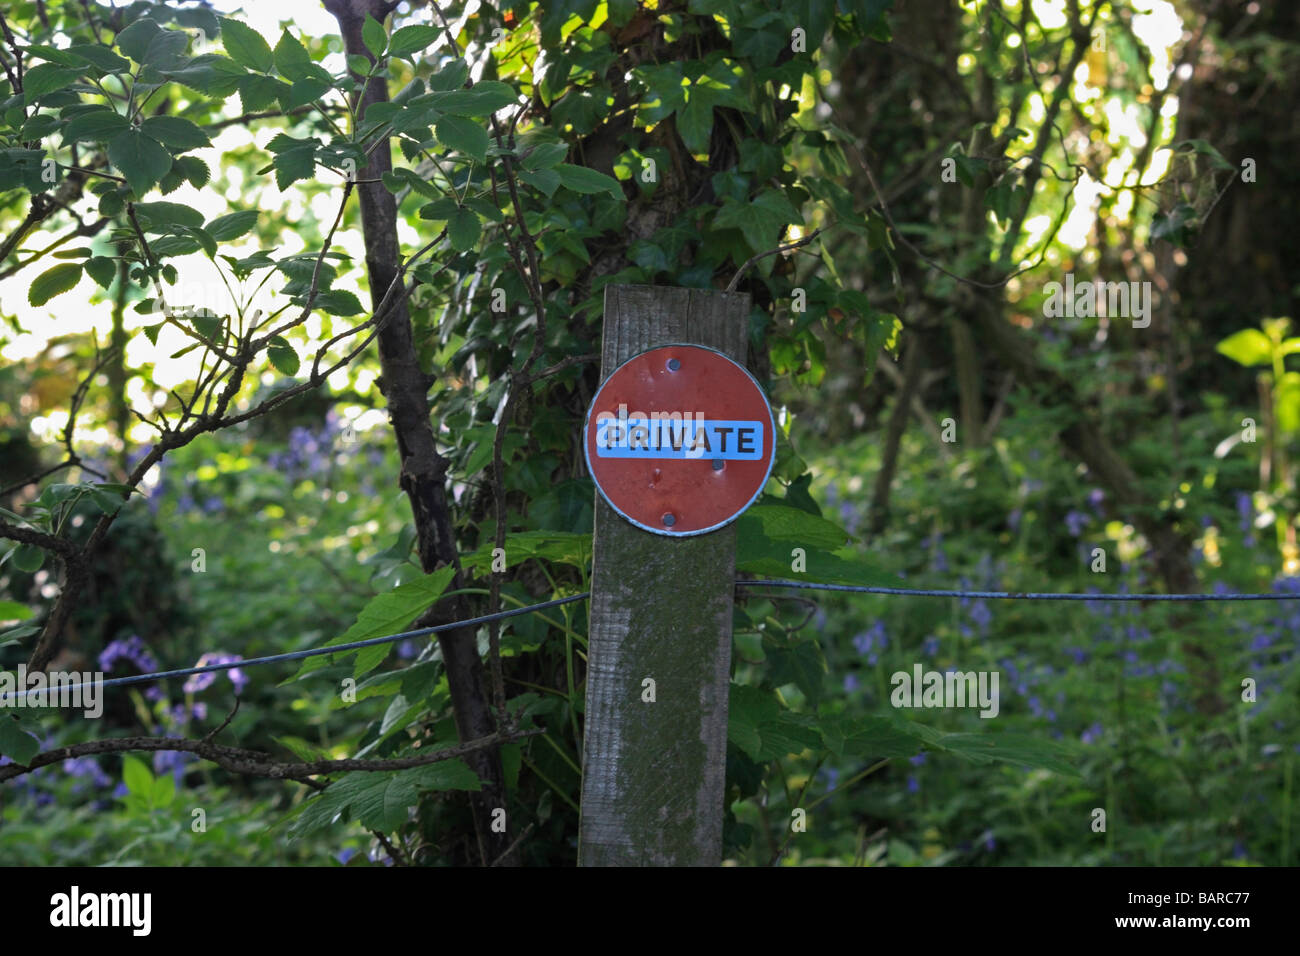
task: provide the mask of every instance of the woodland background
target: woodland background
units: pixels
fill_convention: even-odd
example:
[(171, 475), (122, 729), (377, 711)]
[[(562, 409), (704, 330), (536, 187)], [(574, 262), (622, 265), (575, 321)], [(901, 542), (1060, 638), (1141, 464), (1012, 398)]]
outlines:
[[(1300, 8), (1288, 3), (885, 0), (385, 4), (379, 0), (252, 3), (7, 2), (0, 25), (0, 647), (0, 663), (127, 674), (284, 652), (542, 601), (586, 589), (594, 492), (576, 442), (597, 380), (602, 288), (610, 282), (739, 289), (752, 295), (749, 365), (771, 395), (784, 435), (769, 493), (740, 521), (740, 571), (789, 578), (791, 548), (807, 549), (809, 580), (1034, 591), (1300, 592), (1295, 466), (1300, 398), (1290, 321), (1300, 280), (1296, 240)], [(1178, 605), (799, 596), (745, 596), (736, 607), (725, 858), (740, 865), (1295, 865), (1299, 606), (1289, 603)], [(103, 720), (30, 709), (0, 714), (0, 863), (572, 865), (578, 829), (586, 605), (581, 603), (393, 648), (109, 690)], [(915, 665), (1001, 672), (1001, 714), (891, 711), (889, 675)], [(1046, 316), (1043, 302), (1064, 278), (1152, 284), (1152, 319)], [(499, 744), (407, 769), (354, 769), (329, 760), (400, 760), (484, 736)], [(268, 779), (266, 759), (299, 762), (294, 780)], [(808, 810), (807, 832), (789, 832), (794, 807)], [(507, 808), (508, 832), (491, 831), (492, 808)], [(492, 548), (506, 549), (507, 572), (491, 573)]]

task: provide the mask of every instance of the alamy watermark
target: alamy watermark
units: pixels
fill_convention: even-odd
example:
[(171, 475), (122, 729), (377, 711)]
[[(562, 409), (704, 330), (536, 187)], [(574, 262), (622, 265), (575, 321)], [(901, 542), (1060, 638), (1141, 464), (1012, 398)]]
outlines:
[(1134, 328), (1147, 328), (1151, 321), (1151, 285), (1150, 281), (1110, 282), (1099, 280), (1076, 282), (1073, 273), (1066, 273), (1064, 284), (1055, 281), (1046, 283), (1044, 289), (1048, 296), (1043, 305), (1043, 315), (1048, 318), (1105, 316), (1109, 318), (1132, 318)]
[(81, 709), (86, 718), (97, 719), (103, 714), (103, 672), (41, 671), (28, 672), (25, 665), (19, 664), (16, 673), (0, 672), (0, 708), (36, 708), (53, 707)]
[(891, 675), (891, 705), (897, 708), (931, 708), (980, 707), (980, 718), (993, 718), (999, 714), (999, 672), (924, 671), (922, 664), (916, 663), (911, 674), (902, 670)]

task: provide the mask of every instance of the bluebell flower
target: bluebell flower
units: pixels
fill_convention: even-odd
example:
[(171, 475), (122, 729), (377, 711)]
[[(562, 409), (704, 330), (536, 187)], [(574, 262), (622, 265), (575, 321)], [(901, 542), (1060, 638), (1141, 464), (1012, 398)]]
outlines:
[[(204, 673), (191, 675), (183, 686), (185, 693), (196, 693), (206, 689), (214, 683), (218, 672), (211, 671)], [(231, 663), (242, 660), (242, 656), (226, 654), (221, 652), (209, 652), (204, 654), (194, 666), (199, 667)], [(238, 667), (224, 671), (239, 694), (248, 683), (248, 679)]]
[(915, 755), (909, 759), (909, 763), (914, 766), (919, 766), (924, 765), (927, 761), (927, 754), (923, 752)]
[(920, 790), (918, 779), (913, 775), (909, 774), (906, 781), (906, 788), (909, 793), (916, 793)]
[(922, 646), (923, 653), (931, 657), (935, 656), (939, 652), (941, 644), (940, 639), (936, 636), (932, 635), (924, 639)]
[(1103, 727), (1099, 722), (1095, 722), (1084, 730), (1081, 735), (1081, 741), (1085, 744), (1091, 744), (1097, 742), (1100, 738), (1103, 732)]
[(1091, 522), (1091, 518), (1087, 515), (1072, 508), (1066, 515), (1064, 520), (1070, 535), (1077, 538), (1081, 535), (1085, 527)]
[(859, 689), (860, 683), (856, 675), (852, 673), (847, 673), (843, 680), (843, 688), (846, 693), (852, 693)]
[(111, 672), (119, 659), (125, 659), (134, 664), (139, 671), (146, 673), (158, 670), (158, 662), (141, 638), (134, 634), (124, 640), (113, 640), (100, 654), (98, 660), (100, 671)]
[(350, 847), (340, 850), (335, 856), (339, 863), (345, 866), (348, 862), (357, 852), (355, 848)]

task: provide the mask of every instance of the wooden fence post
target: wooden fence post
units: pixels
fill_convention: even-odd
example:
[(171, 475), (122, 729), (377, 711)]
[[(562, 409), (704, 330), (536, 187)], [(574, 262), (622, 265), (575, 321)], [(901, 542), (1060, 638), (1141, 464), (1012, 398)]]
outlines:
[[(598, 493), (595, 510), (579, 854), (579, 865), (720, 865), (721, 853), (735, 554), (735, 524), (693, 537), (666, 537), (640, 529), (616, 513)], [(750, 300), (747, 294), (664, 287), (610, 285), (605, 288), (601, 382), (623, 362), (646, 349), (672, 343), (712, 347), (744, 365)], [(654, 680), (654, 702), (648, 702), (647, 678)]]

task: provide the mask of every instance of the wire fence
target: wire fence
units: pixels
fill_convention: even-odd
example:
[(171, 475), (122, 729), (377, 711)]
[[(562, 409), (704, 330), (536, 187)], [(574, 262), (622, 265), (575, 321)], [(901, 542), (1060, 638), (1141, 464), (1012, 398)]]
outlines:
[[(1208, 594), (1029, 592), (912, 588), (885, 586), (848, 585), (773, 579), (745, 579), (735, 581), (742, 588), (768, 587), (913, 597), (941, 597), (973, 599), (1108, 602), (1244, 602), (1300, 600), (1300, 592), (1230, 594)], [(464, 620), (351, 642), (259, 657), (122, 677), (58, 688), (58, 692), (71, 692), (92, 686), (106, 688), (308, 658), (351, 651), (520, 616), (588, 599), (591, 592), (582, 592), (561, 598)], [(5, 699), (50, 693), (53, 687), (18, 691), (4, 695)]]

